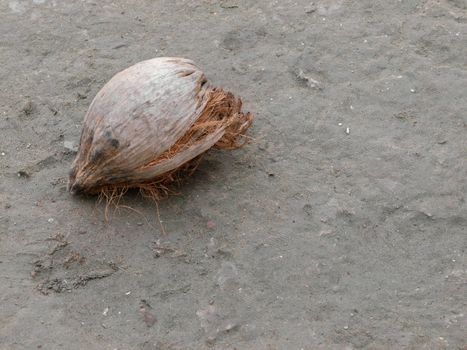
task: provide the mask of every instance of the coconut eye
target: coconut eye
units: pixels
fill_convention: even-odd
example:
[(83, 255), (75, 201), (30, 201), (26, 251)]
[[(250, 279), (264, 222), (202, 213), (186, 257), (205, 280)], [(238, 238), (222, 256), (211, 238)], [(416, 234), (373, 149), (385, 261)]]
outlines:
[(110, 147), (115, 149), (119, 147), (120, 143), (118, 140), (119, 139), (116, 139), (111, 131), (108, 130), (104, 132), (104, 139), (109, 146), (110, 144)]
[(102, 159), (104, 155), (104, 151), (101, 149), (95, 149), (97, 150), (92, 150), (90, 154), (90, 162), (96, 164)]

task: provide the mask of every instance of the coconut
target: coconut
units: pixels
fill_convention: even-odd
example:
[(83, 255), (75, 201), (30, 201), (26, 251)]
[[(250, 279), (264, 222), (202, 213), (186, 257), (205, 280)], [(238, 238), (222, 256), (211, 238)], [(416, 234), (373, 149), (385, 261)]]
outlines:
[(242, 104), (241, 99), (228, 92), (213, 86), (207, 79), (202, 71), (190, 60), (182, 58), (161, 57), (137, 63), (115, 75), (97, 94), (85, 115), (78, 152), (71, 169), (68, 188), (71, 193), (96, 194), (136, 188), (146, 191), (157, 197), (167, 193), (172, 184), (184, 174), (191, 173), (196, 167), (202, 154), (213, 147), (221, 149), (234, 149), (243, 145), (247, 140), (245, 133), (252, 123), (253, 114), (241, 112)]

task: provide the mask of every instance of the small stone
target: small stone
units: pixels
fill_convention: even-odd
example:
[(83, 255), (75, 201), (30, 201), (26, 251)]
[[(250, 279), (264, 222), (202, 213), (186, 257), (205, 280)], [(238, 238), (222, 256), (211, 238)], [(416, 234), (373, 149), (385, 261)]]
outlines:
[(34, 106), (32, 102), (31, 101), (27, 101), (23, 106), (21, 109), (21, 115), (26, 116), (28, 116), (32, 114), (34, 109)]
[(215, 343), (216, 339), (216, 337), (214, 336), (210, 336), (206, 338), (206, 343), (211, 344), (211, 345)]
[(140, 313), (142, 314), (144, 323), (145, 323), (147, 327), (152, 327), (157, 321), (156, 317), (155, 316), (150, 310), (150, 309), (143, 307), (140, 308)]
[(350, 133), (350, 129), (348, 126), (346, 129), (346, 134), (349, 135)]
[(18, 171), (17, 175), (18, 177), (29, 178), (30, 176), (30, 175), (27, 171), (23, 170), (19, 170), (21, 171)]
[(310, 14), (316, 11), (317, 9), (316, 5), (312, 2), (311, 4), (306, 7), (305, 8), (305, 12), (306, 14)]
[(221, 0), (220, 2), (220, 6), (225, 9), (231, 9), (238, 8), (239, 6), (238, 1), (234, 0)]
[(77, 96), (77, 100), (82, 100), (87, 98), (87, 95), (85, 93), (81, 93), (79, 92), (75, 95)]
[(78, 148), (73, 141), (65, 140), (64, 143), (64, 148), (68, 150), (69, 151), (73, 152), (77, 152), (78, 150)]
[(53, 223), (54, 221), (54, 219), (53, 218), (49, 218), (47, 221), (50, 223)]
[(207, 228), (211, 230), (217, 229), (216, 228), (216, 223), (214, 221), (210, 220), (209, 220), (206, 225)]
[(296, 76), (298, 80), (303, 82), (310, 88), (318, 90), (323, 90), (323, 84), (319, 81), (314, 79), (310, 76), (306, 74), (303, 70), (300, 69), (296, 74)]
[(225, 326), (224, 330), (227, 332), (229, 332), (235, 330), (239, 328), (239, 325), (236, 323), (229, 323)]

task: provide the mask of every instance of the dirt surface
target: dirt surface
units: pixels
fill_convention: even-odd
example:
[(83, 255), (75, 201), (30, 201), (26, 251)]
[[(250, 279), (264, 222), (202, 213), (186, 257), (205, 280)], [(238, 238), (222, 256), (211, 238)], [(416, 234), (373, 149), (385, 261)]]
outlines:
[[(1, 0), (0, 5), (0, 138), (0, 349), (8, 349), (362, 349), (466, 349), (467, 283), (466, 261), (467, 191), (467, 3), (463, 0), (393, 0), (246, 1), (130, 0), (113, 1)], [(237, 152), (209, 152), (197, 173), (180, 187), (180, 194), (160, 203), (160, 218), (168, 235), (162, 236), (155, 205), (135, 195), (126, 196), (108, 224), (104, 219), (104, 205), (91, 198), (73, 197), (66, 192), (67, 175), (78, 141), (82, 119), (94, 95), (114, 74), (136, 62), (158, 56), (183, 56), (195, 60), (213, 82), (242, 96), (245, 108), (257, 114), (252, 134), (256, 141)]]

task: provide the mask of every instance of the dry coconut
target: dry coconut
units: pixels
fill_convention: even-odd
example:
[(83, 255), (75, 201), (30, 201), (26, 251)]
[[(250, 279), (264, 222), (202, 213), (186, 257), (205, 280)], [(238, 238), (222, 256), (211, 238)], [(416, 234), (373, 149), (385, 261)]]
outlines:
[(251, 113), (241, 113), (242, 101), (231, 93), (212, 86), (198, 67), (188, 59), (163, 57), (140, 62), (115, 75), (98, 93), (92, 102), (85, 117), (77, 156), (73, 163), (69, 179), (69, 192), (90, 194), (113, 193), (131, 188), (139, 188), (158, 198), (166, 194), (170, 187), (182, 174), (191, 172), (195, 169), (202, 154), (212, 147), (223, 149), (234, 149), (243, 145), (246, 140), (245, 133), (252, 123), (253, 117)]

